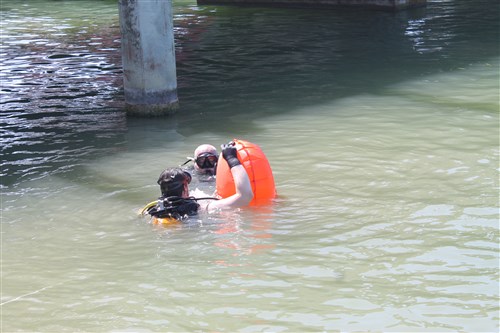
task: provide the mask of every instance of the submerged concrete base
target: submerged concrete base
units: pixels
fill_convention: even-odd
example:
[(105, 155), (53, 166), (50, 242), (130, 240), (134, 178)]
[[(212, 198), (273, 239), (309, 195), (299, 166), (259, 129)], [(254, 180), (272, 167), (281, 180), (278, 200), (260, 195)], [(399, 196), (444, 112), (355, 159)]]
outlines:
[(156, 117), (170, 115), (176, 112), (179, 108), (179, 103), (171, 103), (169, 104), (152, 104), (142, 105), (134, 104), (136, 105), (128, 104), (125, 105), (125, 109), (127, 116), (136, 117)]
[(401, 10), (416, 7), (425, 6), (427, 1), (428, 0), (197, 0), (198, 5), (209, 5), (214, 4), (235, 5), (262, 6), (291, 7), (314, 8), (333, 8), (342, 6), (371, 8), (389, 10)]
[(152, 117), (168, 115), (175, 113), (179, 108), (179, 104), (176, 89), (172, 90), (153, 90), (145, 91), (144, 89), (130, 88), (124, 88), (125, 96), (125, 110), (128, 116), (143, 117)]

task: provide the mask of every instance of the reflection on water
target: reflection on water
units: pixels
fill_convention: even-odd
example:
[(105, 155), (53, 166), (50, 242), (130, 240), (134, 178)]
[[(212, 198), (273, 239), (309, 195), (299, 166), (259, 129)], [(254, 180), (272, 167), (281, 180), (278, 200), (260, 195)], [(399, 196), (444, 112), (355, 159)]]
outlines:
[[(225, 332), (374, 330), (387, 331), (498, 331), (498, 173), (499, 105), (498, 2), (430, 1), (426, 9), (399, 13), (196, 6), (192, 1), (174, 2), (178, 80), (181, 111), (176, 116), (158, 119), (126, 119), (122, 110), (118, 15), (116, 1), (16, 1), (3, 1), (1, 15), (3, 34), (0, 54), (2, 157), (2, 331), (218, 331)], [(135, 215), (142, 205), (160, 195), (155, 181), (163, 168), (183, 163), (199, 143), (206, 142), (217, 146), (236, 136), (260, 144), (272, 164), (279, 197), (271, 207), (248, 208), (235, 212), (194, 218), (187, 223), (162, 229)], [(192, 191), (211, 193), (213, 184), (193, 179)]]
[[(123, 112), (104, 110), (110, 108), (119, 96), (121, 78), (119, 32), (117, 25), (117, 12), (111, 7), (87, 3), (88, 7), (82, 6), (84, 1), (78, 3), (64, 2), (55, 8), (52, 2), (33, 1), (28, 3), (3, 2), (1, 16), (2, 32), (1, 59), (1, 99), (2, 115), (0, 119), (2, 131), (2, 155), (8, 159), (2, 166), (2, 185), (12, 185), (27, 180), (70, 170), (85, 157), (99, 155), (108, 151), (107, 147), (120, 144), (119, 134), (127, 129)], [(94, 9), (101, 9), (95, 16)]]

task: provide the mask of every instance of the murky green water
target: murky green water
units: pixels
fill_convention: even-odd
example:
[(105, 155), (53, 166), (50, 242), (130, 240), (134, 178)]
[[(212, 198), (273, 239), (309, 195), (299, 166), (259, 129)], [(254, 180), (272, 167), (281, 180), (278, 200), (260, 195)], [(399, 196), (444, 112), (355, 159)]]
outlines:
[[(122, 111), (118, 16), (116, 1), (1, 1), (2, 39), (0, 53), (2, 157), (1, 331), (75, 332), (80, 331), (269, 332), (378, 331), (498, 331), (499, 233), (499, 85), (498, 4), (494, 1), (430, 1), (426, 10), (399, 13), (218, 7), (197, 7), (193, 1), (174, 2), (180, 113), (165, 119), (127, 119)], [(136, 215), (136, 211), (159, 194), (155, 181), (163, 168), (181, 164), (199, 143), (223, 144), (235, 136), (260, 144), (271, 162), (280, 196), (272, 207), (198, 218), (182, 226), (158, 229)], [(208, 191), (211, 185), (194, 180), (193, 187)]]

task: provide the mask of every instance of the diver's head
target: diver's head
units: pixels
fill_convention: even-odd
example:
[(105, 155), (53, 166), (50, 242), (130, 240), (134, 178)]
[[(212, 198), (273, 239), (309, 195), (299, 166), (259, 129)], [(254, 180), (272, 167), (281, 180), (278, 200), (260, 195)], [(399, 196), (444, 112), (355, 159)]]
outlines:
[(202, 173), (214, 175), (216, 168), (218, 159), (218, 155), (217, 150), (214, 146), (207, 144), (199, 145), (194, 152), (194, 167), (197, 172)]
[(189, 197), (189, 192), (188, 185), (191, 181), (192, 177), (188, 172), (180, 168), (170, 168), (165, 170), (161, 173), (157, 182), (160, 186), (161, 192), (163, 197), (175, 196), (182, 197)]

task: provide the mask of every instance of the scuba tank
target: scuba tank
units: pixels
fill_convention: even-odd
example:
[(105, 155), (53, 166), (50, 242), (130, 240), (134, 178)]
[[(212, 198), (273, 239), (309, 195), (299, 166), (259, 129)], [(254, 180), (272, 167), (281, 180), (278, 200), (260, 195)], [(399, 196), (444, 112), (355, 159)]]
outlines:
[(151, 215), (153, 224), (168, 225), (177, 224), (190, 216), (196, 215), (200, 206), (197, 202), (199, 200), (218, 200), (218, 198), (210, 197), (199, 198), (191, 197), (185, 198), (177, 196), (170, 196), (168, 197), (160, 197), (157, 201), (153, 201), (147, 204), (139, 213), (139, 215), (143, 215), (147, 214)]
[(171, 196), (169, 197), (160, 197), (155, 205), (149, 204), (144, 208), (142, 213), (146, 213), (158, 219), (169, 218), (173, 218), (177, 220), (181, 220), (189, 216), (196, 215), (199, 207), (199, 205), (194, 197), (184, 198), (176, 196)]

